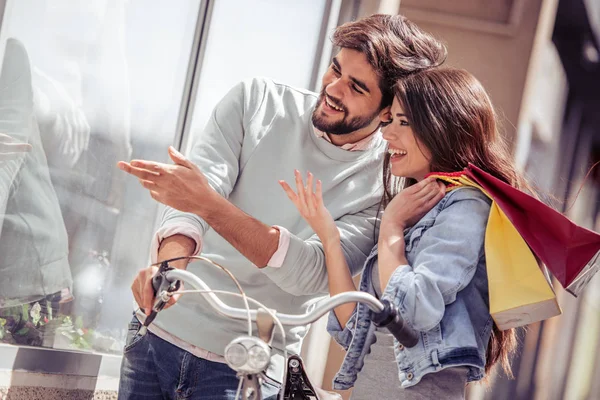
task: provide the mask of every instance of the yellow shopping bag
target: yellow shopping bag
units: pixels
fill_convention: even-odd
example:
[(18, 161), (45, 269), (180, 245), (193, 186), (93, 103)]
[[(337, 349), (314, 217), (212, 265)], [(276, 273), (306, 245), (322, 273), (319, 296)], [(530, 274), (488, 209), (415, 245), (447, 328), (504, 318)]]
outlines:
[(539, 265), (530, 248), (512, 223), (491, 196), (484, 189), (471, 179), (461, 173), (451, 174), (444, 174), (432, 173), (433, 176), (450, 184), (450, 190), (462, 186), (469, 186), (476, 187), (489, 197), (492, 201), (485, 237), (485, 251), (489, 293), (489, 301), (490, 313), (499, 329), (503, 330), (525, 325), (553, 317), (562, 314), (548, 276), (544, 273), (545, 267)]
[(491, 207), (485, 238), (485, 252), (489, 291), (490, 312), (497, 326), (502, 330), (525, 325), (560, 315), (561, 311), (548, 277), (544, 274), (528, 246), (511, 222), (494, 201)]

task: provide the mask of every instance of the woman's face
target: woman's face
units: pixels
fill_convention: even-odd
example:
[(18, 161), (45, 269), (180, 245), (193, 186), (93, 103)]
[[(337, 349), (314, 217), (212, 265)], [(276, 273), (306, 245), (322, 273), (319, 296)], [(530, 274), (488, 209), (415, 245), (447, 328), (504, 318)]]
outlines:
[(412, 178), (418, 181), (423, 179), (430, 172), (430, 165), (431, 153), (424, 145), (417, 140), (411, 128), (410, 123), (404, 113), (404, 111), (395, 97), (391, 108), (392, 122), (382, 129), (383, 137), (388, 143), (388, 151), (391, 155), (390, 162), (390, 168), (391, 172), (394, 176)]

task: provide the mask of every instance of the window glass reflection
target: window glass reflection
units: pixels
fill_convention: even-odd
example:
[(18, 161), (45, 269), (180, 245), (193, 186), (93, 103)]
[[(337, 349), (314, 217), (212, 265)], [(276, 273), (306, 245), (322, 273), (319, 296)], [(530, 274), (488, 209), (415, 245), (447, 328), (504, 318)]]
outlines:
[(173, 142), (200, 0), (186, 0), (173, 7), (159, 0), (98, 0), (79, 2), (64, 0), (7, 0), (0, 39), (3, 65), (0, 80), (0, 287), (0, 342), (120, 353), (125, 338), (127, 322), (132, 310), (129, 286), (137, 270), (146, 263), (157, 208), (156, 204), (140, 186), (129, 184), (124, 174), (115, 167), (116, 161), (134, 158), (145, 158), (166, 161), (166, 147)]
[(259, 76), (271, 78), (288, 85), (300, 88), (309, 88), (316, 55), (326, 2), (321, 0), (286, 1), (276, 0), (245, 1), (233, 0), (220, 0), (214, 3), (198, 88), (197, 100), (194, 106), (193, 122), (189, 144), (193, 142), (193, 135), (198, 129), (203, 129), (215, 105), (233, 86), (242, 80)]

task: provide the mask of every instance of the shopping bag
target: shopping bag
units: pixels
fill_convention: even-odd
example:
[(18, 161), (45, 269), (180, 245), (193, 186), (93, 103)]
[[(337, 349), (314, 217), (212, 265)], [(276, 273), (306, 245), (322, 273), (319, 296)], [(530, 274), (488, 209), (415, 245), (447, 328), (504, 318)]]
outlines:
[(548, 276), (544, 274), (531, 250), (511, 221), (506, 215), (492, 196), (482, 187), (468, 177), (464, 172), (450, 174), (438, 173), (430, 174), (449, 183), (453, 186), (473, 186), (483, 191), (492, 201), (484, 242), (489, 293), (489, 302), (490, 314), (499, 328), (503, 330), (534, 323), (560, 314), (561, 312)]
[(561, 311), (550, 283), (549, 279), (542, 271), (531, 251), (517, 230), (494, 201), (491, 207), (485, 238), (485, 252), (489, 291), (490, 313), (499, 328), (503, 330), (529, 324), (560, 315)]
[(533, 197), (507, 184), (475, 166), (471, 164), (465, 169), (466, 176), (481, 186), (498, 205), (510, 220), (534, 253), (568, 292), (576, 296), (581, 293), (589, 281), (600, 269), (600, 234), (577, 225), (571, 221), (565, 216)]

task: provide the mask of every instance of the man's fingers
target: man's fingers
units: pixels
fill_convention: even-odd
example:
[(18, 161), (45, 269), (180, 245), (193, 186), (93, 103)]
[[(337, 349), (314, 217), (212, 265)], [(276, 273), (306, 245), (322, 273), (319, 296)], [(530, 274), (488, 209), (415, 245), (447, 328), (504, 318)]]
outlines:
[(153, 306), (154, 296), (154, 292), (152, 284), (152, 276), (149, 276), (149, 278), (146, 278), (143, 284), (143, 293), (142, 300), (143, 304), (142, 308), (144, 308), (146, 315), (149, 315), (151, 311)]
[(136, 278), (133, 283), (132, 282), (131, 288), (134, 298), (136, 302), (140, 308), (143, 308), (143, 301), (141, 293), (141, 285), (137, 278)]
[(173, 161), (175, 164), (179, 165), (193, 169), (195, 165), (190, 161), (182, 154), (178, 151), (172, 146), (169, 146), (168, 151), (170, 157)]
[(155, 190), (159, 187), (158, 186), (155, 182), (141, 179), (139, 179), (140, 184), (146, 189), (151, 190)]
[(155, 180), (160, 177), (160, 173), (156, 171), (149, 170), (144, 168), (137, 167), (131, 164), (126, 162), (121, 161), (116, 165), (122, 170), (140, 179), (145, 180)]
[(159, 202), (163, 202), (161, 200), (160, 193), (158, 191), (154, 190), (150, 190), (150, 194), (153, 199)]
[(153, 161), (146, 160), (142, 160), (134, 159), (129, 164), (133, 167), (146, 170), (160, 175), (163, 171), (164, 173), (169, 166), (169, 165)]
[[(167, 303), (164, 307), (163, 310), (168, 308), (172, 306), (178, 301), (181, 296), (181, 294), (173, 294)], [(179, 289), (181, 290), (183, 287), (183, 286)]]

